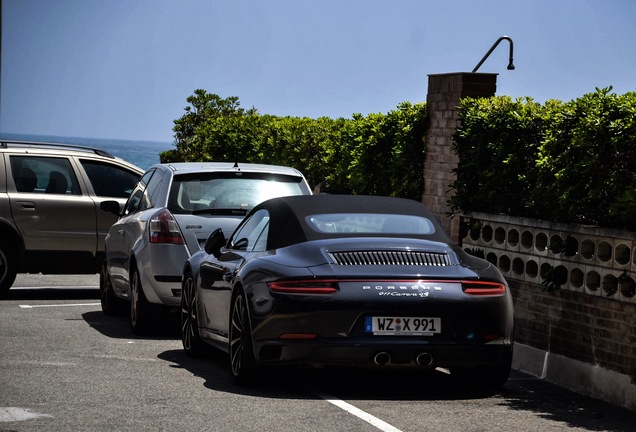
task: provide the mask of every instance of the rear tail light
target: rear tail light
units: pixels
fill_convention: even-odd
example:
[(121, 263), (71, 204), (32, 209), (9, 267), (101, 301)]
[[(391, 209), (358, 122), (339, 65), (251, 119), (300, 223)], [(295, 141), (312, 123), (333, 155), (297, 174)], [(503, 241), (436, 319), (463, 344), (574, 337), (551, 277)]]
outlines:
[(506, 291), (506, 288), (504, 284), (496, 282), (484, 281), (462, 281), (462, 288), (465, 293), (476, 296), (497, 296), (504, 295)]
[(152, 216), (149, 226), (149, 232), (150, 242), (153, 243), (184, 244), (184, 239), (177, 223), (174, 217), (167, 209), (163, 209)]
[(331, 294), (337, 291), (337, 280), (292, 280), (290, 281), (280, 281), (268, 283), (268, 286), (271, 291), (279, 293), (300, 294)]

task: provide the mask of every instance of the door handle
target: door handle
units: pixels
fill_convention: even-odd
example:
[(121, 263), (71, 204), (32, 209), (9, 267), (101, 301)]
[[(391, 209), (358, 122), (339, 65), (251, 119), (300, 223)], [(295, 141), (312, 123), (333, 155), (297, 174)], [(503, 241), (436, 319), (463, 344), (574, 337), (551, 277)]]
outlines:
[(35, 202), (23, 201), (19, 201), (15, 203), (20, 209), (25, 210), (35, 210), (36, 208)]
[(125, 229), (121, 229), (117, 231), (120, 235), (124, 235), (125, 233)]

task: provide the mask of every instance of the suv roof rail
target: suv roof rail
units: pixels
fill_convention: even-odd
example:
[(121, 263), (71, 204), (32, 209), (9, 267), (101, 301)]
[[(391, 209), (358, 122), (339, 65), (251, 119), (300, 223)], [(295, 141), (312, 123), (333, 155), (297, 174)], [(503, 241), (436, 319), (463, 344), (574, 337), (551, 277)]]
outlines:
[(0, 140), (0, 148), (19, 147), (35, 147), (44, 148), (49, 147), (54, 148), (74, 150), (84, 151), (90, 153), (94, 153), (98, 155), (114, 159), (116, 157), (107, 151), (97, 148), (88, 146), (73, 144), (30, 141), (11, 140)]

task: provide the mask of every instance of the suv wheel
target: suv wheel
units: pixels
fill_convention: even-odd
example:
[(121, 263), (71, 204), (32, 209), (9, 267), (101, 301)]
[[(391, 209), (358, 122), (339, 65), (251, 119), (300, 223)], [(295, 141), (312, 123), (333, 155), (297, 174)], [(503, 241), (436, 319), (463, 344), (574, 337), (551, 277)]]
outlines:
[(0, 296), (6, 295), (15, 280), (17, 273), (17, 257), (15, 249), (4, 239), (0, 239)]

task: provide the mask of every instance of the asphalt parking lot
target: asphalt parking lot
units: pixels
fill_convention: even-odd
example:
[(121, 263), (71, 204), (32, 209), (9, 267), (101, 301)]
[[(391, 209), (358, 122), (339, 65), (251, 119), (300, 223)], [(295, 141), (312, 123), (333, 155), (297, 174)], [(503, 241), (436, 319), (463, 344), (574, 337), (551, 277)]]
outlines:
[(0, 301), (0, 431), (95, 431), (324, 431), (538, 431), (636, 431), (636, 416), (634, 412), (579, 395), (515, 371), (501, 391), (494, 394), (475, 394), (453, 385), (448, 375), (440, 371), (419, 374), (390, 372), (378, 373), (344, 371), (286, 370), (270, 372), (258, 386), (246, 388), (236, 386), (228, 375), (226, 355), (213, 351), (201, 359), (191, 359), (182, 352), (177, 317), (168, 317), (156, 336), (140, 338), (132, 334), (126, 316), (105, 316), (99, 307), (97, 276), (75, 276), (53, 277), (21, 275), (7, 299)]

